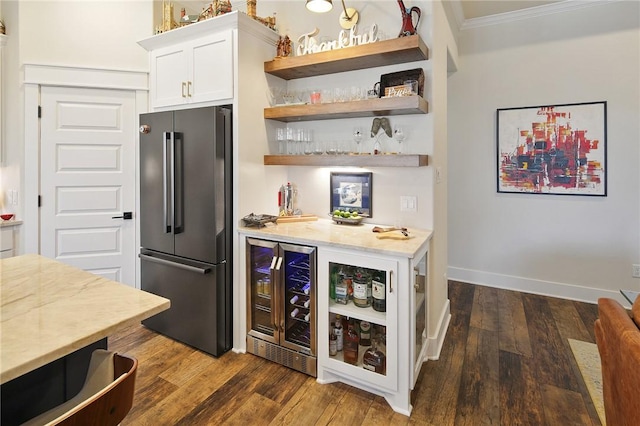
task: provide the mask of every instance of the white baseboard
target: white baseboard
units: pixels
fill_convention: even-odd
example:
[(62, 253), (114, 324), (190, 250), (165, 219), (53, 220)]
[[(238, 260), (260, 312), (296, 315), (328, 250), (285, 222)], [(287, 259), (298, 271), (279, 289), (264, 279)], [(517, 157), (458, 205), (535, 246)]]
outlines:
[(581, 286), (573, 284), (561, 283), (493, 273), (482, 271), (452, 267), (448, 267), (448, 280), (459, 281), (474, 284), (541, 295), (561, 298), (590, 303), (597, 303), (597, 298), (611, 298), (616, 300), (625, 306), (630, 306), (629, 304), (619, 292), (615, 291)]
[(450, 308), (450, 300), (447, 298), (446, 303), (443, 307), (438, 323), (437, 331), (435, 336), (429, 336), (427, 343), (427, 349), (426, 358), (430, 360), (437, 360), (439, 358), (451, 317)]

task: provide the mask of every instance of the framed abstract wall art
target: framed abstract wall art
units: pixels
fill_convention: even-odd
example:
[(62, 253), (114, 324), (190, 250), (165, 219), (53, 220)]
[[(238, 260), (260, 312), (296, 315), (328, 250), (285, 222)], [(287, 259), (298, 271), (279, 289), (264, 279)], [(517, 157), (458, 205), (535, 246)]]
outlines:
[(606, 171), (607, 106), (605, 101), (598, 102), (497, 109), (497, 192), (568, 195), (606, 196), (607, 192)]

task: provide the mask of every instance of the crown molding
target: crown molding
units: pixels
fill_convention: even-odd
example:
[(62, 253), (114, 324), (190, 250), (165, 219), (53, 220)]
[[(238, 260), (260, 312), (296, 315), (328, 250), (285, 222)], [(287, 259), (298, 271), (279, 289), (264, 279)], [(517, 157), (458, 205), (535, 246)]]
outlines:
[(566, 0), (556, 3), (532, 7), (525, 9), (478, 18), (464, 19), (461, 2), (460, 0), (453, 0), (451, 6), (459, 31), (460, 31), (496, 25), (523, 20), (554, 14), (567, 12), (593, 6), (617, 2), (623, 0)]

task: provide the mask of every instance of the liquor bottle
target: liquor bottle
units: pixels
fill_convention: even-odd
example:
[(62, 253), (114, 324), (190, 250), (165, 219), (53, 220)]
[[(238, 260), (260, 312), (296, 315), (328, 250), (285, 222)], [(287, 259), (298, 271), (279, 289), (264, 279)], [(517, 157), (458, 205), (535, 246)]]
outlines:
[(334, 330), (333, 330), (336, 337), (336, 345), (337, 351), (342, 351), (343, 349), (343, 330), (342, 323), (341, 319), (339, 315), (336, 315)]
[(342, 279), (336, 283), (335, 292), (335, 299), (336, 303), (347, 304), (349, 299), (348, 290), (348, 285), (346, 279)]
[(379, 374), (386, 375), (386, 355), (379, 349), (376, 341), (374, 340), (371, 347), (367, 349), (363, 355), (363, 368), (375, 372)]
[(371, 305), (370, 299), (368, 298), (367, 287), (371, 285), (368, 275), (365, 271), (361, 269), (357, 269), (353, 279), (353, 300), (355, 305), (359, 307), (365, 308)]
[(335, 334), (334, 333), (330, 333), (329, 342), (329, 356), (333, 356), (337, 355), (337, 339)]
[(347, 333), (344, 337), (343, 357), (344, 361), (350, 364), (356, 365), (358, 361), (358, 357), (359, 341), (358, 335), (354, 328), (354, 325), (350, 322)]
[(363, 321), (365, 320), (359, 322), (360, 336), (359, 334), (360, 345), (365, 346), (369, 346), (372, 344), (371, 341), (371, 324), (367, 321)]
[(373, 309), (380, 312), (386, 312), (386, 275), (384, 271), (375, 271), (373, 275), (372, 282), (372, 289)]
[(330, 280), (330, 296), (331, 300), (335, 300), (336, 299), (336, 295), (335, 291), (336, 285), (339, 279), (338, 267), (334, 264), (331, 269)]

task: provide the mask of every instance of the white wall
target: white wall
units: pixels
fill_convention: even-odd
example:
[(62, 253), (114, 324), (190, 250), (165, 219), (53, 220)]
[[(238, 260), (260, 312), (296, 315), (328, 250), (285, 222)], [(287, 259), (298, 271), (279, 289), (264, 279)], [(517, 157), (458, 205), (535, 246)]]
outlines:
[[(621, 1), (511, 23), (462, 31), (459, 37), (459, 71), (449, 78), (449, 278), (458, 280), (591, 301), (601, 296), (618, 297), (619, 288), (640, 290), (640, 280), (631, 277), (632, 263), (640, 263), (640, 95), (640, 2)], [(501, 108), (596, 101), (607, 101), (608, 112), (607, 126), (608, 197), (562, 196), (496, 193), (496, 109)]]
[[(135, 42), (153, 34), (152, 0), (110, 1), (76, 0), (72, 1), (3, 0), (2, 10), (8, 37), (7, 45), (3, 53), (3, 95), (5, 99), (5, 159), (0, 173), (2, 193), (11, 188), (18, 190), (19, 197), (18, 206), (4, 206), (17, 214), (17, 220), (24, 217), (24, 194), (25, 180), (35, 178), (32, 176), (24, 176), (24, 102), (22, 80), (23, 64), (39, 64), (135, 71), (148, 71), (148, 53)], [(34, 225), (27, 222), (17, 229), (18, 253), (24, 245), (24, 228)]]

